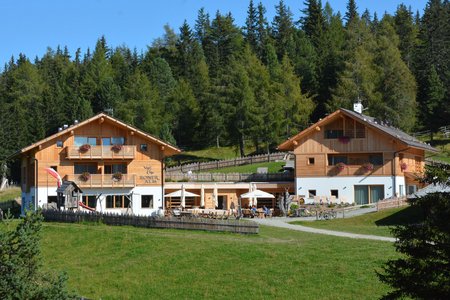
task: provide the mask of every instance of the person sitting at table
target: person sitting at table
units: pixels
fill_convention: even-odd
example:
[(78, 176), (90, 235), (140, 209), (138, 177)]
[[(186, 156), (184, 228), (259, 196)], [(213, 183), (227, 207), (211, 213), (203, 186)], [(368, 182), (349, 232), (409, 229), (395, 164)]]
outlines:
[(251, 209), (252, 216), (256, 216), (257, 214), (257, 209), (255, 205), (253, 205)]
[(263, 208), (264, 215), (266, 216), (270, 215), (270, 209), (268, 208), (264, 205)]

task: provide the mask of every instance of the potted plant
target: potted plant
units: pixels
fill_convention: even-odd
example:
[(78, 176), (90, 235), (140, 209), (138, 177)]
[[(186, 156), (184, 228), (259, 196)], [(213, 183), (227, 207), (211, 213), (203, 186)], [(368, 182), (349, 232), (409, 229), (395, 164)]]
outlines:
[(114, 144), (111, 148), (112, 151), (116, 153), (120, 152), (122, 149), (122, 145), (118, 144)]
[(363, 167), (365, 171), (372, 171), (374, 169), (374, 165), (371, 163), (370, 162), (363, 164), (362, 168)]
[(112, 175), (113, 181), (119, 181), (123, 178), (123, 174), (121, 172), (117, 172)]
[(90, 173), (88, 172), (82, 172), (84, 173), (80, 174), (79, 178), (80, 180), (85, 182), (89, 180), (90, 178)]
[(91, 149), (91, 146), (88, 144), (84, 144), (79, 147), (79, 152), (81, 153), (85, 153)]
[(345, 170), (343, 169), (347, 166), (342, 162), (340, 162), (335, 165), (335, 166), (338, 170), (339, 171)]
[(406, 171), (408, 166), (406, 162), (401, 162), (400, 165), (401, 171)]
[(338, 137), (338, 140), (340, 143), (347, 144), (350, 142), (350, 137), (346, 136), (340, 136), (342, 137)]

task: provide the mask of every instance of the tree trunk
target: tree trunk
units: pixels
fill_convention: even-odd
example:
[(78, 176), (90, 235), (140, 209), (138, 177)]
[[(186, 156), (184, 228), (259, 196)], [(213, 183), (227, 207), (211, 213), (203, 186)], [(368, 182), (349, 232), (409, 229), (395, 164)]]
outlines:
[(216, 136), (216, 147), (219, 148), (220, 148), (219, 140), (219, 136), (220, 135)]
[(244, 138), (242, 134), (240, 134), (239, 139), (239, 144), (240, 156), (243, 157), (245, 156), (244, 145)]

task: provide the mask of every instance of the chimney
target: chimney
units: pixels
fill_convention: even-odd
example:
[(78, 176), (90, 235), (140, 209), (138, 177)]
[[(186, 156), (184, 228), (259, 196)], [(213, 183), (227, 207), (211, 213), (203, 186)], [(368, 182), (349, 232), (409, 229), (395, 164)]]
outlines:
[(354, 103), (353, 106), (353, 110), (358, 113), (361, 114), (362, 114), (363, 108), (363, 107), (362, 103), (358, 100), (358, 102)]

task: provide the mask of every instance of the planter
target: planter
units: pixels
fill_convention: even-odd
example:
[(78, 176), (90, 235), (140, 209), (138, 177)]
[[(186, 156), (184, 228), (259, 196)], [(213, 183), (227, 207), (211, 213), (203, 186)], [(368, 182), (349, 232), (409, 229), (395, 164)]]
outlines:
[(340, 162), (341, 163), (337, 163), (335, 166), (336, 168), (339, 172), (345, 169), (346, 165), (344, 163)]
[(90, 173), (88, 172), (83, 172), (80, 176), (79, 174), (79, 179), (84, 182), (88, 181), (90, 178)]
[(120, 172), (117, 172), (113, 174), (112, 177), (113, 181), (118, 181), (122, 180), (123, 176), (124, 175)]
[(116, 144), (112, 146), (111, 149), (113, 152), (117, 153), (121, 151), (123, 147), (121, 146), (123, 145), (117, 144)]
[(79, 152), (81, 153), (85, 153), (91, 149), (91, 146), (88, 144), (83, 144), (85, 145), (81, 145), (79, 148)]
[(362, 165), (363, 169), (367, 172), (373, 171), (374, 167), (375, 166), (371, 163), (366, 163)]
[(406, 171), (408, 166), (405, 162), (404, 162), (400, 163), (401, 172), (402, 171)]

